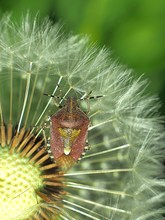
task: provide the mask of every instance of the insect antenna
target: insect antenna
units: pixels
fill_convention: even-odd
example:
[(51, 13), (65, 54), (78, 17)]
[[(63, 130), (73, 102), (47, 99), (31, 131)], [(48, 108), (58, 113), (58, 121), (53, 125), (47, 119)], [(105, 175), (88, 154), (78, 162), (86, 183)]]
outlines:
[(53, 98), (62, 99), (64, 99), (62, 97), (53, 95), (52, 94), (44, 93), (43, 94), (43, 95), (48, 96)]
[(87, 104), (88, 108), (87, 113), (91, 112), (90, 111), (90, 107), (89, 100), (92, 99), (96, 99), (101, 98), (104, 96), (102, 95), (91, 96), (92, 90), (87, 94), (85, 94), (78, 100), (82, 101), (83, 100), (87, 100)]
[(81, 100), (94, 99), (101, 98), (104, 96), (102, 95), (90, 96), (92, 92), (91, 90), (88, 94), (84, 94), (80, 99)]
[(58, 108), (62, 108), (63, 106), (57, 103), (55, 99), (58, 99), (63, 100), (64, 98), (60, 96), (56, 96), (51, 94), (45, 93), (43, 93), (43, 95), (54, 98), (53, 101), (54, 99), (54, 103)]

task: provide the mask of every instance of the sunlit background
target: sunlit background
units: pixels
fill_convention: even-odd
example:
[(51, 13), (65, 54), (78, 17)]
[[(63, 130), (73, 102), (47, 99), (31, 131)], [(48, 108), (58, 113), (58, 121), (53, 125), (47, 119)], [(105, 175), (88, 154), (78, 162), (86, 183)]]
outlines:
[(87, 0), (44, 0), (40, 1), (28, 0), (0, 0), (0, 10), (2, 15), (5, 12), (12, 12), (13, 21), (20, 21), (20, 19), (29, 9), (30, 15), (35, 16), (38, 12), (41, 19), (47, 15), (53, 23), (59, 21), (65, 24), (65, 29), (70, 32), (75, 33), (88, 33), (91, 37), (91, 42), (97, 42), (98, 45), (105, 46), (110, 49), (112, 58), (122, 64), (129, 68), (134, 69), (135, 75), (140, 76), (144, 74), (143, 78), (149, 78), (149, 92), (158, 94), (164, 104), (163, 105), (161, 110), (163, 115), (165, 112), (165, 0), (145, 0), (141, 1), (137, 0)]

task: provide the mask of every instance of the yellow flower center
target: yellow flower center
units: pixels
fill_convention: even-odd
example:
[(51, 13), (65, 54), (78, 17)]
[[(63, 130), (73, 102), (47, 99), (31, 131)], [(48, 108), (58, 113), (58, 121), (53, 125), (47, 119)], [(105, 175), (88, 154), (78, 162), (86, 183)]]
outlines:
[(29, 161), (29, 159), (24, 157), (20, 157), (20, 154), (15, 154), (17, 153), (10, 154), (8, 147), (4, 148), (0, 147), (0, 220), (21, 219), (25, 219), (31, 216), (33, 212), (37, 211), (37, 205), (41, 199), (34, 191), (42, 186), (43, 186), (42, 179), (40, 176), (40, 171), (37, 166), (33, 166)]

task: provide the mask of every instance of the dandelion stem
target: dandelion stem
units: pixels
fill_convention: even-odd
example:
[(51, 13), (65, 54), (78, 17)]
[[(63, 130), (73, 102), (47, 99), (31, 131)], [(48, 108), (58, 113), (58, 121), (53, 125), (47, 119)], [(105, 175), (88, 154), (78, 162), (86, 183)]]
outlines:
[(88, 130), (89, 131), (93, 129), (101, 126), (107, 123), (112, 122), (113, 122), (113, 119), (109, 119), (109, 120), (102, 122), (90, 127)]
[(28, 97), (30, 84), (31, 74), (32, 63), (30, 63), (30, 71), (31, 72), (27, 73), (27, 81), (26, 85), (25, 94), (23, 106), (19, 122), (17, 130), (17, 134), (19, 132), (21, 125), (21, 124), (23, 117), (25, 109), (27, 103), (27, 99)]
[(1, 125), (5, 124), (4, 123), (3, 120), (2, 107), (0, 102), (0, 113)]
[(95, 153), (87, 155), (88, 156), (84, 156), (84, 158), (87, 158), (95, 156), (104, 154), (115, 151), (122, 149), (127, 148), (131, 145), (127, 144), (124, 144), (126, 145), (122, 145), (122, 146), (107, 150)]
[(89, 204), (94, 205), (100, 207), (104, 209), (106, 209), (117, 212), (127, 214), (129, 214), (130, 216), (131, 212), (121, 209), (113, 207), (112, 207), (98, 203), (94, 202), (90, 200), (82, 199), (81, 197), (71, 196), (73, 195), (68, 195), (68, 197), (69, 197), (76, 200)]
[(67, 182), (67, 187), (82, 189), (93, 191), (105, 193), (119, 195), (123, 196), (127, 196), (131, 197), (133, 196), (124, 192), (117, 191), (104, 189), (96, 188), (90, 186), (78, 184), (76, 184), (72, 182)]
[(35, 112), (31, 123), (34, 124), (34, 121), (37, 113), (38, 113), (40, 106), (43, 96), (43, 95), (47, 81), (46, 79), (48, 78), (48, 75), (50, 71), (50, 66), (46, 72), (45, 77), (45, 79), (43, 83), (41, 92), (39, 100), (37, 104), (36, 111)]
[[(46, 111), (52, 99), (52, 98), (51, 96), (47, 104), (44, 109), (40, 115), (40, 116), (35, 124), (35, 126), (37, 126), (42, 117)], [(57, 90), (62, 79), (62, 77), (61, 75), (56, 86), (52, 94), (53, 96), (55, 94)]]
[(75, 212), (79, 213), (88, 217), (91, 219), (97, 220), (101, 220), (97, 218), (92, 216), (93, 215), (90, 215), (85, 212), (78, 210), (77, 208), (71, 207), (67, 205), (65, 205), (65, 208), (67, 208)]
[(73, 87), (70, 87), (62, 98), (59, 103), (60, 105), (62, 103), (65, 98), (72, 88)]
[(131, 168), (127, 168), (129, 169), (119, 169), (105, 170), (92, 170), (80, 172), (68, 173), (64, 174), (64, 176), (73, 176), (82, 175), (97, 174), (105, 174), (109, 173), (124, 172), (131, 172), (134, 170)]
[(28, 103), (28, 108), (26, 114), (26, 116), (24, 124), (26, 126), (28, 118), (30, 111), (31, 106), (34, 94), (35, 89), (38, 76), (39, 71), (39, 67), (38, 66), (37, 73), (35, 75), (35, 79), (33, 85), (33, 87), (31, 93), (30, 99)]
[(9, 121), (12, 122), (12, 114), (13, 100), (13, 67), (12, 69), (13, 65), (12, 67), (13, 59), (13, 57), (11, 53), (11, 60), (10, 75), (10, 112)]
[[(63, 202), (64, 202), (71, 205), (86, 211), (89, 213), (90, 213), (96, 216), (96, 215), (103, 218), (103, 219), (108, 220), (110, 219), (100, 214), (93, 211), (82, 206), (80, 206), (74, 203), (70, 202), (66, 200), (63, 200)], [(98, 218), (95, 218), (93, 215), (92, 218), (96, 219)]]

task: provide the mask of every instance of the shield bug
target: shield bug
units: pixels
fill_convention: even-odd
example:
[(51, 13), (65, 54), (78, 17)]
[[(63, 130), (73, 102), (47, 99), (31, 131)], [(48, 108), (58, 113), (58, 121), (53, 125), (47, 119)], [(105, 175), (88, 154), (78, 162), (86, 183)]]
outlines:
[[(65, 103), (57, 113), (56, 113), (50, 117), (50, 145), (51, 151), (56, 162), (64, 169), (68, 169), (74, 165), (81, 157), (83, 153), (87, 148), (87, 144), (86, 140), (87, 140), (88, 129), (90, 122), (89, 118), (88, 117), (85, 112), (82, 111), (79, 106), (76, 98), (72, 97), (68, 97)], [(55, 97), (52, 95), (44, 94), (48, 96)], [(92, 98), (94, 97), (90, 97), (88, 98)], [(102, 96), (97, 96), (100, 97)]]

